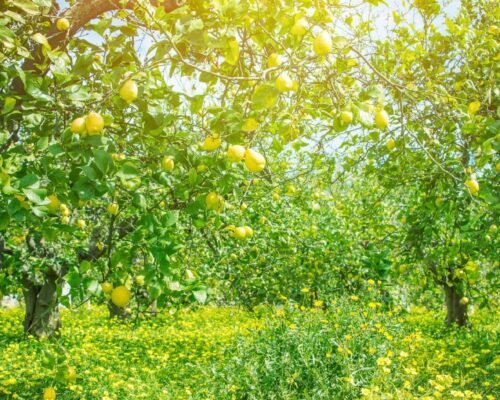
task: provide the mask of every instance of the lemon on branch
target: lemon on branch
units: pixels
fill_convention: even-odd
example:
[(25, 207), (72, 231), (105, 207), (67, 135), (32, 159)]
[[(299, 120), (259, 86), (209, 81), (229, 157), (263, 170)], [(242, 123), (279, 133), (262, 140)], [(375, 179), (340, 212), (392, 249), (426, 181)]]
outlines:
[(383, 130), (387, 128), (389, 124), (389, 117), (387, 112), (383, 109), (379, 110), (375, 113), (375, 124), (377, 128)]
[(472, 195), (476, 196), (479, 192), (479, 184), (477, 180), (475, 179), (468, 179), (465, 183), (465, 185), (468, 189)]
[(171, 172), (174, 169), (175, 163), (172, 157), (170, 156), (164, 156), (161, 163), (163, 169), (167, 172)]
[(266, 161), (263, 155), (252, 149), (247, 149), (245, 152), (245, 164), (248, 170), (251, 172), (255, 173), (260, 172), (264, 169), (266, 165)]
[(276, 87), (280, 92), (284, 92), (292, 90), (294, 86), (294, 84), (292, 80), (289, 76), (288, 74), (283, 72), (277, 78), (275, 82)]
[(68, 19), (64, 18), (59, 18), (56, 22), (56, 26), (59, 31), (65, 31), (69, 29), (70, 25), (70, 23)]
[(313, 49), (315, 53), (319, 56), (323, 56), (326, 55), (331, 52), (333, 46), (331, 36), (325, 31), (323, 31), (315, 37), (313, 43)]
[(221, 145), (222, 141), (219, 135), (210, 135), (212, 136), (207, 136), (204, 141), (202, 148), (206, 151), (214, 151), (218, 149)]
[(238, 162), (242, 160), (245, 156), (245, 147), (240, 145), (229, 145), (227, 152), (227, 156), (230, 162)]
[(84, 133), (86, 129), (86, 124), (85, 119), (84, 117), (80, 117), (73, 120), (70, 126), (70, 129), (72, 133)]
[(123, 286), (118, 286), (112, 291), (111, 296), (111, 301), (118, 307), (122, 308), (126, 307), (129, 302), (131, 298), (131, 293), (127, 287)]
[(103, 282), (102, 284), (101, 282), (101, 288), (104, 293), (107, 294), (111, 293), (113, 290), (113, 285), (111, 283), (107, 282)]
[(283, 61), (282, 57), (279, 54), (275, 53), (271, 53), (267, 59), (267, 67), (270, 68), (276, 67), (282, 65)]
[(104, 128), (104, 120), (102, 116), (98, 113), (94, 112), (90, 112), (85, 119), (86, 129), (89, 135), (98, 135)]
[(137, 83), (133, 80), (129, 78), (122, 86), (119, 91), (119, 96), (129, 104), (133, 102), (138, 96), (138, 87)]

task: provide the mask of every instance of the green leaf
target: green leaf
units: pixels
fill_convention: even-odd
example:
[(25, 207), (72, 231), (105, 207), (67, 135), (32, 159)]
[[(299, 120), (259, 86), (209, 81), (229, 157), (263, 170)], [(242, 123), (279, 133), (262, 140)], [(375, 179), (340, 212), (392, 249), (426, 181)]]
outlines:
[(93, 151), (94, 159), (95, 162), (100, 171), (104, 174), (105, 176), (112, 167), (113, 163), (111, 156), (105, 151), (101, 149), (97, 149)]
[(206, 304), (205, 303), (207, 299), (207, 291), (203, 289), (201, 290), (192, 291), (195, 298), (199, 303), (204, 304)]
[(275, 105), (279, 97), (279, 93), (278, 89), (273, 86), (266, 84), (257, 86), (255, 90), (252, 97), (252, 102), (256, 110), (270, 109)]
[(3, 107), (2, 114), (7, 114), (11, 112), (15, 107), (16, 101), (16, 99), (12, 97), (6, 97), (4, 101), (4, 105)]

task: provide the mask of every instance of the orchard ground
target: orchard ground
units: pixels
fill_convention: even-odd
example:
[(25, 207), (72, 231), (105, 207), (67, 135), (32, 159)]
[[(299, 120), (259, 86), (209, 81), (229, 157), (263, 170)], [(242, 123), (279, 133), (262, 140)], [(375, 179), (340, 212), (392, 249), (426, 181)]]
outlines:
[(174, 314), (164, 312), (152, 319), (123, 322), (109, 319), (108, 310), (101, 306), (62, 311), (63, 326), (60, 337), (49, 340), (26, 339), (22, 330), (22, 308), (0, 310), (0, 399), (41, 399), (46, 387), (56, 387), (57, 399), (396, 399), (482, 399), (493, 400), (498, 398), (498, 312), (484, 309), (471, 314), (472, 328), (448, 328), (443, 324), (444, 310), (431, 310), (420, 306), (405, 310), (398, 307), (390, 309), (380, 302), (365, 300), (352, 296), (323, 304), (319, 300), (311, 307), (288, 304), (278, 307), (262, 307), (250, 312), (235, 308), (208, 306), (180, 311)]

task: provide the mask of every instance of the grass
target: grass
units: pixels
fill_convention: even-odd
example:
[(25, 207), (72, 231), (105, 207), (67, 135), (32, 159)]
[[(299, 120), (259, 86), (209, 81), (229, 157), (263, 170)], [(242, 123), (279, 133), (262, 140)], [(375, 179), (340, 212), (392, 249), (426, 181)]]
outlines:
[[(320, 308), (285, 307), (280, 309), (264, 308), (251, 313), (232, 308), (210, 307), (159, 316), (136, 324), (124, 324), (109, 320), (106, 308), (96, 307), (91, 310), (63, 311), (63, 331), (59, 340), (39, 341), (24, 338), (21, 327), (22, 310), (0, 310), (0, 399), (41, 399), (44, 389), (51, 386), (56, 387), (58, 399), (295, 399), (497, 399), (498, 389), (498, 315), (491, 312), (478, 312), (472, 316), (473, 330), (444, 328), (442, 313), (415, 307), (410, 314), (399, 310), (381, 311), (381, 304), (349, 300), (343, 300), (329, 304), (327, 311)], [(76, 368), (76, 381), (67, 376), (68, 367)]]

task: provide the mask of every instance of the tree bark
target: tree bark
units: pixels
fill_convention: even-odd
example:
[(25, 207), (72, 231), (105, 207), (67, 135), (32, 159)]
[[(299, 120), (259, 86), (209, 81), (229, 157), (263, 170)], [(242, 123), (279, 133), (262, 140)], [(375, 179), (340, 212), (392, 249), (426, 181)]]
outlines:
[(37, 285), (27, 278), (23, 279), (25, 306), (24, 330), (26, 334), (30, 334), (38, 338), (45, 337), (50, 337), (57, 333), (61, 325), (61, 321), (58, 308), (58, 304), (57, 283), (58, 275), (53, 272), (46, 273), (45, 282), (41, 285)]
[(450, 326), (456, 324), (459, 326), (464, 326), (468, 324), (467, 304), (461, 304), (460, 301), (462, 297), (455, 286), (449, 286), (445, 284), (444, 289), (445, 293), (445, 297), (447, 312), (446, 323)]

